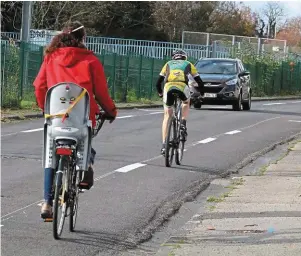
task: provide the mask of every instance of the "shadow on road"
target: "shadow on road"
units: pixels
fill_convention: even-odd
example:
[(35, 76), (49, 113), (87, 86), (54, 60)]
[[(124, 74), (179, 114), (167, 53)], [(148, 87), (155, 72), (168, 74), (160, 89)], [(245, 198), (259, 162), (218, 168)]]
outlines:
[(75, 231), (75, 233), (78, 238), (61, 238), (62, 241), (67, 242), (74, 243), (91, 247), (93, 247), (101, 252), (101, 251), (105, 250), (109, 250), (120, 251), (128, 249), (135, 249), (137, 245), (128, 238), (111, 233), (92, 231), (82, 231), (78, 230), (80, 231)]
[(192, 172), (196, 172), (205, 173), (211, 175), (215, 175), (221, 172), (221, 170), (215, 169), (211, 168), (213, 169), (198, 166), (186, 165), (187, 164), (177, 165), (175, 163), (170, 167), (165, 167), (164, 162), (161, 163), (163, 164), (148, 164), (148, 166), (151, 166), (165, 168), (181, 170)]

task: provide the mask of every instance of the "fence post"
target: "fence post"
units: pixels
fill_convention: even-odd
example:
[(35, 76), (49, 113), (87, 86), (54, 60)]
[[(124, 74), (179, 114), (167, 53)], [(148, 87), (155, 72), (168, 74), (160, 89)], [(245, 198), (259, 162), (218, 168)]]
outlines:
[(144, 56), (140, 55), (139, 60), (139, 74), (138, 83), (139, 87), (138, 94), (138, 98), (141, 99), (141, 85), (142, 69), (142, 59), (143, 61), (142, 57)]
[(213, 43), (212, 54), (212, 58), (216, 58), (217, 52), (216, 53), (217, 47), (217, 43), (215, 40)]
[(152, 57), (151, 61), (150, 76), (151, 74), (150, 78), (151, 76), (150, 82), (150, 86), (149, 99), (153, 98), (152, 97), (153, 83), (154, 67), (154, 63), (155, 59), (153, 58)]
[(127, 55), (125, 56), (126, 60), (125, 65), (125, 70), (126, 74), (125, 75), (125, 79), (122, 80), (125, 81), (125, 89), (123, 97), (123, 101), (126, 102), (127, 102), (128, 88), (129, 72), (129, 57), (131, 56)]
[(24, 67), (25, 59), (24, 61), (25, 56), (25, 52), (26, 44), (23, 40), (20, 44), (20, 71), (19, 78), (20, 76), (19, 89), (19, 101), (22, 101), (23, 97), (23, 89), (24, 73)]
[(206, 42), (207, 49), (206, 53), (206, 57), (207, 59), (210, 55), (210, 51), (209, 38), (209, 33), (207, 33)]
[(116, 75), (116, 62), (117, 54), (115, 53), (113, 53), (113, 70), (112, 85), (112, 99), (115, 99), (115, 91)]

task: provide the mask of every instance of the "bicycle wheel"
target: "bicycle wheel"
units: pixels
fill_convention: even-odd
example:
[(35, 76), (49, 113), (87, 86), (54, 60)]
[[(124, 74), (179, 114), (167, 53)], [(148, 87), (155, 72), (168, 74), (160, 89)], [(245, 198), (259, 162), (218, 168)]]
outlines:
[(168, 128), (166, 140), (165, 153), (165, 163), (166, 167), (170, 167), (172, 164), (174, 153), (174, 139), (176, 135), (176, 125), (174, 117), (173, 117), (169, 119), (168, 124)]
[(58, 170), (56, 174), (55, 185), (54, 203), (53, 206), (53, 235), (55, 239), (59, 239), (62, 233), (63, 228), (66, 214), (67, 206), (66, 195), (67, 193), (66, 188), (68, 188), (66, 183), (68, 182), (66, 169), (68, 168), (68, 164), (67, 159), (63, 156), (62, 155), (59, 161)]
[(78, 185), (81, 179), (80, 176), (80, 172), (76, 171), (74, 167), (72, 181), (72, 187), (71, 192), (72, 190), (72, 195), (70, 199), (70, 207), (69, 224), (69, 228), (70, 232), (74, 232), (76, 223), (78, 208), (78, 204), (79, 190)]
[(181, 165), (181, 163), (183, 159), (185, 143), (185, 139), (184, 135), (181, 134), (182, 132), (180, 128), (181, 122), (181, 118), (180, 121), (178, 120), (177, 132), (177, 136), (176, 141), (177, 139), (176, 147), (175, 152), (176, 150), (175, 157), (175, 161), (177, 165)]
[(185, 141), (181, 135), (181, 131), (179, 131), (179, 133), (177, 135), (177, 141), (178, 141), (177, 145), (178, 145), (176, 150), (175, 157), (175, 161), (177, 165), (181, 165), (181, 163), (183, 159), (185, 145)]

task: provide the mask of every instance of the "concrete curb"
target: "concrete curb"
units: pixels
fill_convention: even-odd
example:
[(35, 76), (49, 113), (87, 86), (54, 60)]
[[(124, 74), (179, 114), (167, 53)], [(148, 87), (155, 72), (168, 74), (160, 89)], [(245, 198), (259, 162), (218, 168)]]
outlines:
[(284, 97), (259, 97), (261, 98), (257, 97), (252, 98), (252, 101), (267, 101), (282, 100), (294, 100), (301, 99), (301, 96), (288, 96)]
[[(3, 115), (1, 115), (1, 120), (5, 119), (8, 120), (23, 120), (33, 118), (41, 118), (43, 117), (42, 113), (29, 113), (31, 114), (17, 115), (9, 115), (5, 116), (5, 114)], [(118, 110), (125, 109), (134, 109), (138, 108), (142, 109), (149, 108), (158, 108), (163, 106), (163, 102), (162, 104), (156, 104), (144, 105), (140, 105), (126, 106), (118, 107), (117, 106)]]
[[(33, 118), (41, 118), (43, 117), (41, 113), (36, 113), (38, 114), (29, 114), (19, 115), (15, 115), (1, 116), (1, 120), (5, 119), (10, 120), (21, 120)], [(292, 100), (301, 99), (301, 96), (289, 96), (285, 97), (264, 97), (260, 98), (258, 97), (252, 98), (253, 103), (254, 102), (265, 101), (284, 100)], [(119, 109), (134, 109), (138, 108), (142, 109), (149, 108), (158, 108), (163, 106), (163, 104), (152, 104), (148, 105), (138, 105), (128, 106), (116, 107)]]

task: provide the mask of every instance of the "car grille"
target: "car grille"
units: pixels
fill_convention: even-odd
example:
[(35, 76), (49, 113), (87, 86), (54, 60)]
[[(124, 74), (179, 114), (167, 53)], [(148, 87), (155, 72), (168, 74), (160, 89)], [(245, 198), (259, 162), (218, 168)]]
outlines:
[(204, 87), (204, 92), (207, 93), (218, 93), (224, 88), (222, 87)]

